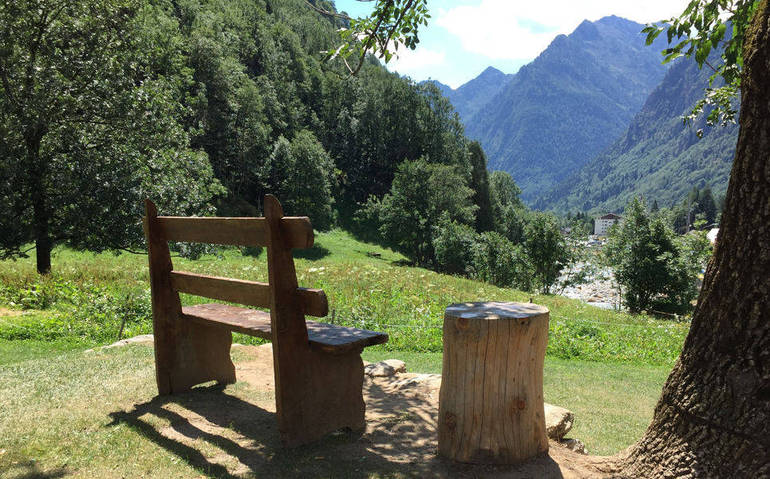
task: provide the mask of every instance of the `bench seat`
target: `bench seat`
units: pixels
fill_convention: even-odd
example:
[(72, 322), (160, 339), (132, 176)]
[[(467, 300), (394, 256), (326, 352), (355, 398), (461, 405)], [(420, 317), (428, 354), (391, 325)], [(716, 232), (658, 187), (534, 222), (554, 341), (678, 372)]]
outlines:
[[(270, 313), (247, 308), (215, 303), (183, 307), (182, 316), (188, 320), (209, 325), (213, 325), (252, 336), (272, 340)], [(306, 321), (309, 343), (312, 348), (332, 354), (340, 354), (370, 346), (387, 342), (388, 334), (361, 329), (311, 321)]]

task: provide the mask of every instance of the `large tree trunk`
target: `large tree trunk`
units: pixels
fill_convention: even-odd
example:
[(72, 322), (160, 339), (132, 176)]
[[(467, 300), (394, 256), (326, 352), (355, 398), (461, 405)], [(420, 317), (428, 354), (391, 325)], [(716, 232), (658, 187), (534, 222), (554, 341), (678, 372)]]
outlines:
[(770, 10), (768, 0), (764, 0), (759, 7), (744, 45), (744, 61), (739, 138), (714, 258), (710, 263), (689, 334), (681, 356), (665, 385), (651, 424), (643, 438), (630, 450), (623, 470), (630, 477), (722, 478), (749, 478), (770, 477), (770, 307)]

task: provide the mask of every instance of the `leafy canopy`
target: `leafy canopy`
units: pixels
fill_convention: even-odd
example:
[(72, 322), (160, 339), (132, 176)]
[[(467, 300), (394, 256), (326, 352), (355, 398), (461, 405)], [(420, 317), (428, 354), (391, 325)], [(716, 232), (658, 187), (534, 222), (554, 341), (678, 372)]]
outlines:
[[(333, 51), (327, 52), (327, 60), (332, 60), (338, 57), (342, 58), (347, 68), (352, 75), (357, 74), (363, 65), (367, 54), (372, 54), (388, 63), (401, 45), (414, 50), (419, 42), (417, 33), (421, 25), (426, 25), (430, 15), (427, 9), (427, 0), (377, 0), (374, 8), (370, 16), (359, 18), (352, 18), (329, 11), (316, 5), (310, 4), (312, 8), (327, 15), (340, 17), (347, 21), (348, 26), (340, 29), (340, 34), (344, 42)], [(357, 57), (357, 64), (351, 66), (346, 59), (351, 56)]]
[(173, 59), (184, 56), (173, 42), (163, 42), (172, 25), (154, 22), (154, 7), (130, 0), (69, 1), (47, 0), (23, 0), (0, 3), (0, 134), (1, 153), (0, 168), (0, 201), (10, 212), (0, 216), (0, 256), (9, 257), (24, 256), (26, 244), (35, 241), (39, 273), (50, 272), (50, 251), (57, 242), (94, 250), (137, 247), (142, 241), (140, 222), (142, 199), (154, 197), (168, 214), (202, 212), (210, 199), (221, 191), (204, 153), (189, 149), (189, 133), (182, 124), (190, 111), (178, 101), (191, 83), (190, 72)]
[(606, 259), (613, 269), (617, 282), (622, 286), (625, 303), (630, 311), (637, 312), (647, 310), (680, 313), (688, 312), (691, 308), (691, 302), (697, 295), (696, 276), (708, 254), (703, 242), (705, 235), (699, 232), (694, 239), (688, 235), (678, 238), (660, 215), (650, 215), (643, 200), (635, 199), (626, 208), (624, 222), (612, 226), (604, 253)]
[[(684, 118), (685, 123), (694, 121), (706, 108), (713, 107), (707, 116), (708, 125), (735, 123), (736, 112), (733, 101), (740, 89), (743, 60), (742, 45), (750, 21), (760, 2), (759, 0), (691, 0), (681, 15), (653, 24), (647, 25), (643, 32), (647, 34), (647, 45), (651, 44), (665, 30), (669, 45), (676, 39), (678, 42), (663, 51), (664, 64), (682, 56), (693, 57), (701, 69), (704, 64), (713, 70), (705, 96), (695, 104), (690, 114)], [(708, 60), (709, 54), (720, 47), (723, 48), (720, 65), (712, 65)], [(723, 85), (716, 87), (717, 81), (724, 81)]]

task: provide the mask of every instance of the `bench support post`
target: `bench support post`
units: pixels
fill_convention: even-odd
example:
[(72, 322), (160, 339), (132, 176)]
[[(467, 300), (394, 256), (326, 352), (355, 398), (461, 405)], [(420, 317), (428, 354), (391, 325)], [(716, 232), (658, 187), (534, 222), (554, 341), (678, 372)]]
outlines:
[(274, 196), (266, 195), (264, 207), (269, 232), (268, 263), (271, 300), (271, 321), (276, 391), (276, 405), (279, 431), (283, 444), (290, 447), (312, 442), (333, 431), (344, 428), (359, 430), (365, 428), (364, 405), (362, 393), (363, 377), (363, 365), (360, 355), (361, 349), (338, 355), (311, 350), (304, 316), (298, 296), (296, 274), (290, 249), (281, 230), (282, 207)]
[(148, 199), (145, 204), (146, 212), (144, 228), (147, 241), (153, 314), (153, 324), (157, 387), (160, 395), (170, 394), (188, 390), (194, 385), (213, 380), (223, 384), (235, 383), (235, 369), (229, 355), (232, 338), (231, 332), (208, 326), (184, 322), (181, 313), (181, 305), (178, 294), (171, 286), (170, 276), (172, 265), (168, 244), (157, 222), (157, 207)]

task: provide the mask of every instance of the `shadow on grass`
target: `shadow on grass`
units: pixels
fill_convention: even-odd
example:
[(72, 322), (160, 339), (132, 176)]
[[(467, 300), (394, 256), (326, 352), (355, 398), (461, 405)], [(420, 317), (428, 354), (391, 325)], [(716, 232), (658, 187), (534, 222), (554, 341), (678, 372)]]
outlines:
[[(258, 477), (343, 477), (362, 478), (388, 476), (423, 478), (430, 477), (539, 477), (562, 478), (559, 467), (550, 457), (544, 456), (534, 461), (535, 471), (528, 467), (477, 466), (451, 463), (436, 456), (436, 410), (418, 396), (393, 393), (370, 383), (367, 388), (368, 426), (365, 434), (345, 432), (334, 433), (311, 445), (290, 449), (284, 448), (280, 443), (275, 414), (228, 393), (218, 386), (201, 388), (180, 395), (157, 397), (130, 410), (110, 413), (112, 421), (109, 425), (125, 424), (143, 436), (186, 462), (198, 471), (211, 477), (236, 478), (244, 475)], [(211, 454), (212, 446), (220, 451)]]
[(329, 255), (330, 251), (326, 248), (319, 244), (315, 244), (314, 246), (308, 249), (298, 249), (292, 250), (293, 257), (296, 259), (304, 259), (308, 260), (313, 261), (319, 260)]
[(391, 265), (395, 266), (406, 267), (413, 267), (417, 266), (417, 263), (413, 261), (407, 259), (403, 259), (401, 260), (397, 260), (391, 261)]
[(376, 259), (384, 261), (389, 261), (385, 258), (383, 258), (382, 253), (377, 252), (373, 251), (367, 250), (356, 249), (355, 252), (359, 254), (364, 255), (369, 258)]
[(47, 471), (42, 471), (38, 463), (33, 460), (19, 462), (6, 467), (0, 467), (0, 477), (10, 477), (16, 479), (53, 479), (62, 477), (71, 473), (65, 468), (57, 468)]

